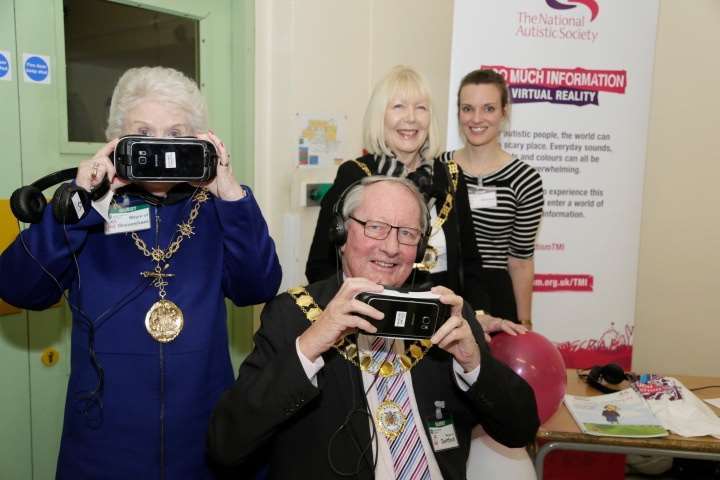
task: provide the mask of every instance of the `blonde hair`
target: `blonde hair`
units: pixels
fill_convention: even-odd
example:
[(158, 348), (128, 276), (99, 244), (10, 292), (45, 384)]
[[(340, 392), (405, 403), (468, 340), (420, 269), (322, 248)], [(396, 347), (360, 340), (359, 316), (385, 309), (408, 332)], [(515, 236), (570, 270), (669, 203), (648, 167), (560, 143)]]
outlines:
[(390, 101), (398, 97), (403, 99), (418, 98), (426, 99), (429, 107), (430, 119), (428, 130), (428, 136), (420, 150), (421, 155), (426, 159), (433, 159), (441, 153), (439, 130), (434, 112), (430, 89), (426, 81), (420, 73), (408, 66), (399, 65), (392, 68), (379, 83), (375, 86), (365, 112), (363, 123), (363, 138), (364, 148), (370, 153), (376, 155), (392, 155), (393, 153), (385, 142), (384, 131), (384, 119), (386, 110)]
[(114, 89), (108, 116), (108, 125), (105, 133), (108, 140), (118, 137), (122, 134), (123, 123), (128, 112), (134, 108), (140, 102), (148, 100), (155, 100), (169, 103), (186, 113), (190, 128), (193, 133), (204, 132), (208, 129), (207, 105), (197, 85), (194, 81), (175, 69), (163, 67), (141, 67), (128, 69), (119, 79)]

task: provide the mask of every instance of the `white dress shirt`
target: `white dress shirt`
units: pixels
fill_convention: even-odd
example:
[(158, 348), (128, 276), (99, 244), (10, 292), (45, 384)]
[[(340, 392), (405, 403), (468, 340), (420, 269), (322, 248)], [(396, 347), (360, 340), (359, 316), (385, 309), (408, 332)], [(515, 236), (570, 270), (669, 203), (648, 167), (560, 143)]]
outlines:
[[(407, 388), (411, 406), (422, 445), (424, 450), (432, 480), (439, 480), (443, 478), (433, 452), (432, 446), (421, 423), (427, 420), (420, 417), (414, 392), (410, 370), (402, 374)], [(373, 452), (377, 459), (376, 474), (377, 479), (394, 479), (395, 475), (392, 458), (386, 437), (375, 426), (370, 419), (370, 431), (376, 430), (378, 438), (378, 450)], [(480, 365), (471, 371), (466, 373), (457, 361), (453, 359), (453, 368), (458, 386), (465, 392), (477, 380), (480, 370)], [(321, 355), (314, 363), (306, 358), (299, 349), (299, 342), (296, 338), (296, 350), (304, 370), (309, 380), (317, 387), (317, 373), (324, 367), (324, 361)], [(369, 389), (376, 377), (368, 372), (362, 371), (364, 391), (369, 391), (367, 397), (370, 412), (374, 412), (383, 399), (378, 399), (375, 385), (372, 389)], [(362, 334), (358, 336), (358, 357), (363, 352), (372, 355), (370, 346), (376, 337)], [(405, 348), (403, 340), (395, 340), (392, 347), (396, 353), (403, 353)]]

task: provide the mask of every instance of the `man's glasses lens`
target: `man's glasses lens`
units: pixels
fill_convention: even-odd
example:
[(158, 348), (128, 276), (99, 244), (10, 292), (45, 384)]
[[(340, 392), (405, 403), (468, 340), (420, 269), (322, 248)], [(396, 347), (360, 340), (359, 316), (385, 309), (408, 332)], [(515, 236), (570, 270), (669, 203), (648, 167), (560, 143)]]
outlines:
[(421, 234), (419, 230), (411, 227), (400, 227), (377, 221), (368, 221), (364, 222), (352, 217), (351, 218), (364, 226), (364, 232), (367, 237), (379, 240), (383, 240), (387, 238), (392, 229), (397, 229), (397, 234), (398, 242), (402, 244), (414, 246), (419, 244), (421, 238)]

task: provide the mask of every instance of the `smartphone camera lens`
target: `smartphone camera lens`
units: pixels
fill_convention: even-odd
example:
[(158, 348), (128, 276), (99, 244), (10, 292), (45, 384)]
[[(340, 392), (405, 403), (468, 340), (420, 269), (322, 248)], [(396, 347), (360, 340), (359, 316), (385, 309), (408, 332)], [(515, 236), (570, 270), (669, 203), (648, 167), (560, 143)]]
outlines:
[(421, 320), (421, 329), (427, 330), (429, 327), (430, 321), (430, 317), (426, 316), (423, 316)]
[(139, 164), (141, 165), (145, 165), (147, 162), (147, 157), (143, 156), (140, 156), (138, 159)]

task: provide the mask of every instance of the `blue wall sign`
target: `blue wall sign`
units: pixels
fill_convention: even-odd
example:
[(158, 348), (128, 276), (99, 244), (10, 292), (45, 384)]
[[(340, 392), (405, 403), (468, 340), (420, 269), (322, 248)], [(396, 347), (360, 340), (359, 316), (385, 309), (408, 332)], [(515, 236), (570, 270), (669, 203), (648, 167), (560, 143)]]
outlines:
[(26, 80), (27, 81), (38, 83), (49, 83), (50, 75), (49, 58), (44, 56), (29, 54), (25, 54), (23, 66)]
[(4, 51), (0, 51), (0, 80), (11, 80), (11, 71), (10, 56), (9, 52)]

